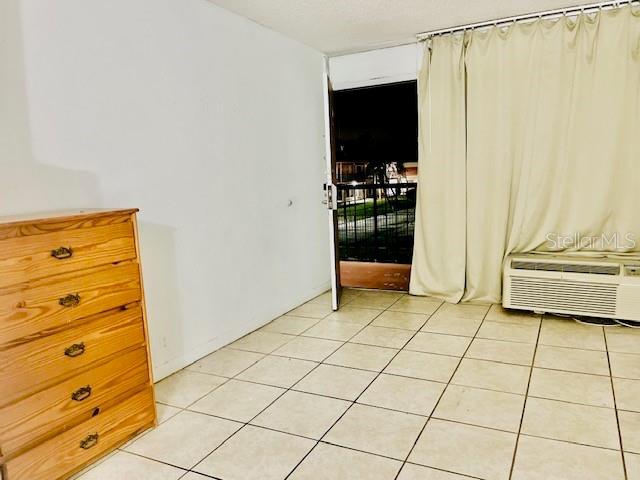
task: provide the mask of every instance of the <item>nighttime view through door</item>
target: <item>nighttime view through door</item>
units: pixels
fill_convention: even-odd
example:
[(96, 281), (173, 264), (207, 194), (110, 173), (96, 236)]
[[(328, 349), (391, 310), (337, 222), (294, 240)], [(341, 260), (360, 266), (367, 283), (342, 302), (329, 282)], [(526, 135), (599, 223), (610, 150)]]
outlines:
[(338, 91), (334, 93), (336, 153), (336, 174), (338, 190), (338, 219), (340, 260), (411, 264), (415, 211), (417, 170), (417, 93), (415, 81), (378, 86)]

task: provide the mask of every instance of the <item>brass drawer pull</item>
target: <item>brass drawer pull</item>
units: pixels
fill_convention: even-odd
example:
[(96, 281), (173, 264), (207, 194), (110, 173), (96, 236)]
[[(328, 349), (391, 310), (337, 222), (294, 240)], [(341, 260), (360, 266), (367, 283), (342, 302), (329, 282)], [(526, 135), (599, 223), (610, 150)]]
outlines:
[(80, 388), (71, 395), (72, 400), (79, 402), (80, 402), (90, 397), (92, 392), (92, 387), (89, 385)]
[(80, 295), (78, 294), (70, 294), (66, 296), (61, 298), (60, 298), (58, 302), (60, 306), (67, 307), (72, 307), (77, 306), (80, 302)]
[(84, 439), (80, 441), (80, 448), (84, 449), (86, 450), (91, 448), (97, 444), (99, 435), (98, 433), (94, 433), (89, 435)]
[(66, 348), (64, 352), (65, 356), (72, 357), (76, 357), (83, 354), (85, 351), (85, 345), (82, 341), (81, 343), (74, 344), (67, 348)]
[(71, 247), (62, 247), (62, 246), (58, 248), (51, 251), (51, 256), (55, 258), (60, 260), (65, 259), (72, 257), (73, 253), (73, 251)]

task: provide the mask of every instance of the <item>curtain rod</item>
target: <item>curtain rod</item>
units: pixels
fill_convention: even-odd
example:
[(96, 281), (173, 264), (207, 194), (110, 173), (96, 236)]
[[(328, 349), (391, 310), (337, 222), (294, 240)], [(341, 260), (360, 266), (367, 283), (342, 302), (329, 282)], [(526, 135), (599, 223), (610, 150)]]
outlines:
[(521, 21), (534, 20), (541, 18), (550, 18), (576, 15), (587, 11), (618, 8), (624, 5), (630, 5), (639, 0), (622, 0), (618, 1), (612, 1), (593, 3), (527, 14), (503, 18), (494, 20), (462, 25), (454, 27), (419, 33), (416, 36), (419, 41), (424, 40), (437, 35), (449, 34), (467, 30), (494, 26)]

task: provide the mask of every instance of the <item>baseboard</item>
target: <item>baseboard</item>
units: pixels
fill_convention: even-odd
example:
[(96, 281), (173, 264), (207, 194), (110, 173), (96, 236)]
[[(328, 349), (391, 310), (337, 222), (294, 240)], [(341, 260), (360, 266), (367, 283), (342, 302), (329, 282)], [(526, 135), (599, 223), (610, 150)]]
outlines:
[(244, 325), (239, 328), (223, 332), (218, 336), (208, 341), (193, 348), (187, 353), (166, 362), (160, 365), (153, 365), (154, 382), (157, 382), (178, 371), (190, 365), (196, 361), (208, 355), (230, 343), (260, 328), (280, 316), (325, 292), (332, 287), (328, 281), (327, 283), (313, 289), (309, 293), (302, 296), (303, 300), (293, 302), (277, 313), (269, 316), (272, 317), (256, 325)]

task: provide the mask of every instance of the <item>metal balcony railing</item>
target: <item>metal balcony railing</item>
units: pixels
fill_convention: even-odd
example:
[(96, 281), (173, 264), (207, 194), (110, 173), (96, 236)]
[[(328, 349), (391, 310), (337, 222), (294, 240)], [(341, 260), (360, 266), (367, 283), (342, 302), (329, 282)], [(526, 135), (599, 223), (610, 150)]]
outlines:
[(412, 258), (417, 183), (389, 183), (385, 184), (338, 184), (338, 229), (340, 260), (410, 264)]

